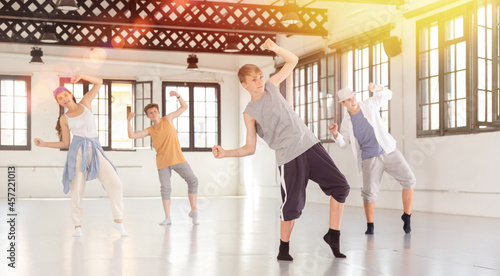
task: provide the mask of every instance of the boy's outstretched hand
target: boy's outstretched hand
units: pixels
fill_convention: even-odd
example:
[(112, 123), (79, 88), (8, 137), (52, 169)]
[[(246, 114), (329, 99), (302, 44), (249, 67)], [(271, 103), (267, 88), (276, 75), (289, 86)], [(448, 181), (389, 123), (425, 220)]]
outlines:
[(135, 117), (135, 113), (131, 112), (130, 114), (129, 112), (128, 119), (126, 120), (130, 121)]
[(275, 50), (278, 46), (275, 42), (270, 39), (267, 39), (262, 46), (262, 48), (266, 50), (275, 51)]
[(338, 124), (334, 123), (332, 123), (328, 128), (330, 132), (331, 132), (335, 139), (336, 137), (337, 139), (338, 133)]
[(376, 92), (384, 90), (383, 89), (383, 87), (379, 85), (373, 84), (375, 83), (370, 82), (368, 86), (368, 90), (372, 92)]
[(221, 146), (217, 145), (216, 145), (212, 147), (212, 152), (215, 158), (220, 159), (224, 157), (225, 157), (225, 151)]

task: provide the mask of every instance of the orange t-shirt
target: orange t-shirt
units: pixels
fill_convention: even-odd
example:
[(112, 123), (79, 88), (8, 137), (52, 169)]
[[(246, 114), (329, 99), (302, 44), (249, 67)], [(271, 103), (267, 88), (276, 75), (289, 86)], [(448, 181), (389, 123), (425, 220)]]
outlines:
[(178, 133), (170, 123), (166, 117), (162, 117), (160, 123), (156, 126), (154, 125), (147, 128), (152, 139), (153, 146), (157, 153), (156, 157), (157, 169), (159, 170), (169, 166), (186, 162), (182, 152), (178, 137)]

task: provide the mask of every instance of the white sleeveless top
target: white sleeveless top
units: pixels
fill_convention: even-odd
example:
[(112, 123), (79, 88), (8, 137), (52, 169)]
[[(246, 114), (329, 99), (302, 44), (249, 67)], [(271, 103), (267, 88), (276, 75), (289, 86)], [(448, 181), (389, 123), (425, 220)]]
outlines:
[(83, 113), (75, 117), (71, 118), (64, 114), (67, 118), (68, 124), (69, 129), (74, 136), (86, 137), (89, 138), (98, 137), (98, 133), (96, 128), (94, 116), (92, 112), (85, 106), (79, 103), (81, 105), (84, 107)]

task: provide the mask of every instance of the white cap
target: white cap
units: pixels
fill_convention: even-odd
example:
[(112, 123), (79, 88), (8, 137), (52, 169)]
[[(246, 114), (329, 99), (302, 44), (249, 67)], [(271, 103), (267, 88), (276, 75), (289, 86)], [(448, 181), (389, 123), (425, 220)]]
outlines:
[(350, 88), (346, 87), (348, 88), (344, 88), (338, 91), (337, 94), (339, 102), (343, 102), (345, 100), (350, 98), (355, 95), (355, 91), (354, 93)]

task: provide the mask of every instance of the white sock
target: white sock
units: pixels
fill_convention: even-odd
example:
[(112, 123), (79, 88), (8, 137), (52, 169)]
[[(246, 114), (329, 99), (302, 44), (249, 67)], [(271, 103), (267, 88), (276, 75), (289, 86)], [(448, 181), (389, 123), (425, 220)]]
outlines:
[(192, 219), (194, 225), (199, 225), (198, 218), (198, 212), (196, 211), (191, 211), (189, 214), (189, 215)]
[(80, 237), (82, 236), (82, 232), (81, 228), (82, 229), (81, 227), (79, 227), (75, 228), (75, 229), (72, 236), (75, 237)]
[(114, 222), (113, 227), (118, 231), (119, 231), (122, 236), (129, 236), (129, 235), (125, 230), (123, 224), (124, 223), (118, 223)]
[(158, 224), (161, 225), (171, 225), (172, 223), (171, 219), (170, 217), (166, 217), (161, 223)]

